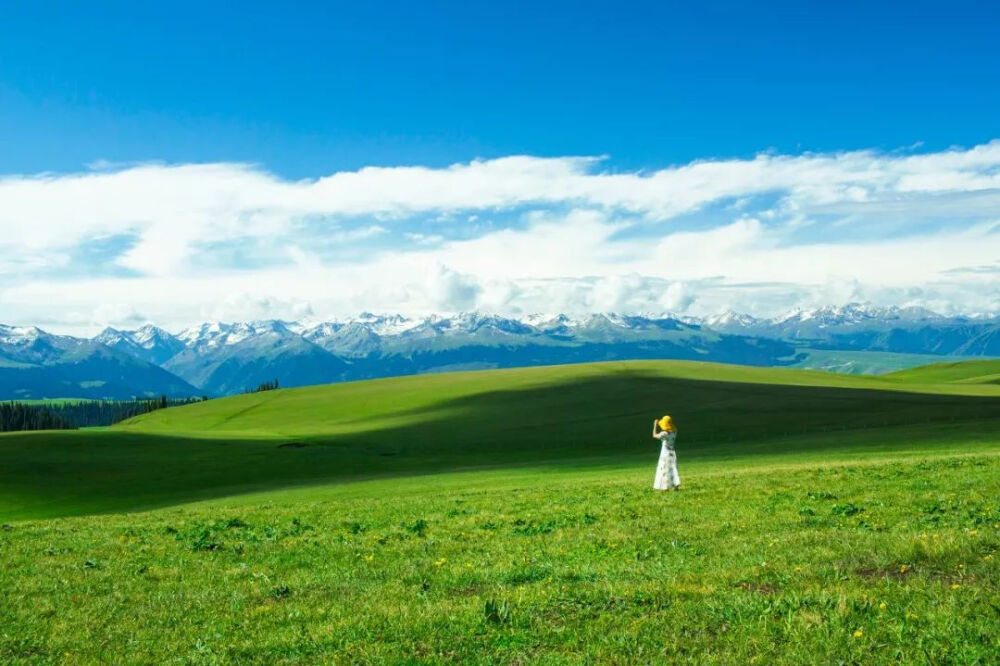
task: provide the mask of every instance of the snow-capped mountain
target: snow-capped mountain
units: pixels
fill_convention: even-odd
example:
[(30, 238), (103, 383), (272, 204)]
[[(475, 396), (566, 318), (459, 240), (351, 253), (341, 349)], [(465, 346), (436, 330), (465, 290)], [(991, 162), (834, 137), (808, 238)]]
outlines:
[(743, 328), (748, 328), (758, 324), (759, 320), (751, 315), (743, 313), (738, 313), (732, 310), (726, 310), (726, 311), (705, 317), (702, 323), (711, 328), (721, 331), (729, 329), (737, 330)]
[(776, 324), (788, 324), (809, 322), (817, 326), (843, 326), (876, 322), (883, 323), (904, 321), (906, 322), (944, 319), (944, 317), (924, 308), (916, 307), (878, 306), (868, 303), (851, 303), (841, 306), (832, 306), (810, 309), (795, 309), (772, 320)]
[(9, 326), (0, 324), (0, 344), (11, 345), (27, 344), (43, 335), (47, 335), (40, 329), (34, 326), (22, 327)]
[(222, 346), (233, 346), (252, 339), (268, 338), (274, 340), (291, 338), (299, 335), (293, 329), (294, 325), (278, 320), (262, 320), (257, 321), (228, 324), (219, 322), (207, 323), (186, 329), (175, 337), (187, 348), (202, 349), (210, 349)]
[(302, 332), (302, 337), (309, 341), (334, 354), (350, 358), (363, 357), (375, 352), (381, 347), (381, 337), (376, 330), (386, 330), (382, 327), (369, 325), (362, 321), (350, 321), (342, 323), (328, 322), (309, 328)]
[(345, 379), (346, 361), (307, 340), (300, 332), (302, 327), (277, 320), (264, 320), (231, 324), (209, 323), (184, 330), (177, 338), (184, 344), (184, 349), (162, 364), (164, 368), (213, 394), (231, 394), (252, 388), (263, 382), (278, 379), (282, 385), (291, 386), (329, 382)]
[(0, 399), (60, 398), (64, 397), (105, 398), (129, 398), (137, 396), (167, 395), (175, 398), (196, 395), (197, 389), (155, 364), (147, 362), (135, 354), (112, 348), (98, 341), (50, 334), (35, 327), (15, 327), (0, 325)]
[(785, 340), (807, 347), (830, 350), (873, 351), (918, 354), (972, 355), (1000, 356), (1000, 346), (997, 342), (1000, 317), (946, 317), (922, 307), (885, 307), (864, 303), (850, 303), (845, 305), (808, 309), (797, 309), (771, 319), (757, 319), (750, 316), (729, 312), (705, 319), (706, 326), (726, 333)]
[[(33, 327), (0, 326), (0, 371), (20, 365), (37, 365), (95, 356), (151, 364), (189, 388), (213, 395), (239, 392), (274, 379), (287, 386), (443, 370), (534, 365), (636, 358), (696, 359), (755, 365), (785, 365), (797, 362), (804, 350), (876, 351), (921, 354), (1000, 356), (1000, 318), (944, 317), (923, 308), (884, 307), (855, 303), (846, 305), (793, 311), (775, 318), (760, 318), (730, 310), (700, 320), (668, 313), (623, 314), (595, 313), (579, 316), (558, 313), (505, 316), (475, 312), (417, 317), (373, 313), (310, 324), (272, 320), (230, 323), (203, 323), (174, 335), (150, 324), (132, 331), (106, 329), (92, 340), (52, 335)], [(71, 396), (64, 387), (44, 395)]]
[(946, 322), (950, 319), (921, 307), (886, 307), (863, 303), (850, 303), (845, 305), (806, 309), (794, 309), (772, 318), (758, 318), (751, 315), (730, 310), (706, 317), (702, 320), (705, 325), (716, 330), (730, 332), (754, 331), (760, 333), (783, 333), (849, 327), (881, 327), (900, 325), (910, 325), (921, 322)]
[(59, 357), (75, 347), (79, 341), (75, 338), (50, 334), (34, 326), (21, 327), (0, 325), (0, 358), (5, 358), (12, 362), (31, 363), (44, 363)]
[[(774, 340), (763, 344), (740, 337), (723, 335), (668, 315), (634, 316), (603, 312), (574, 318), (563, 314), (512, 317), (472, 312), (448, 316), (436, 315), (414, 318), (397, 314), (377, 315), (372, 313), (309, 325), (272, 320), (236, 323), (211, 322), (188, 328), (173, 337), (166, 333), (157, 336), (157, 349), (177, 349), (176, 353), (158, 364), (209, 394), (238, 392), (275, 378), (285, 386), (453, 369), (531, 365), (625, 358), (689, 358), (764, 365), (779, 364), (795, 352), (791, 346)], [(96, 339), (139, 356), (146, 352), (141, 342), (151, 338), (146, 327), (137, 331), (106, 330)]]
[(157, 365), (162, 364), (180, 352), (185, 346), (181, 339), (172, 335), (163, 329), (148, 324), (133, 331), (123, 331), (109, 327), (103, 330), (94, 340), (109, 347), (123, 352)]

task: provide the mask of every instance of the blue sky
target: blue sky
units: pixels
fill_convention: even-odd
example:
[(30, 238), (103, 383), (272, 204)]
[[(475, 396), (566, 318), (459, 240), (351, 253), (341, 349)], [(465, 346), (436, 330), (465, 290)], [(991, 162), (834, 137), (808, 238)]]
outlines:
[(520, 153), (545, 156), (607, 154), (621, 168), (652, 168), (704, 158), (750, 156), (761, 150), (792, 152), (904, 147), (921, 141), (927, 151), (995, 139), (1000, 93), (996, 36), (1000, 6), (991, 2), (687, 3), (576, 2), (334, 3), (240, 3), (238, 11), (232, 3), (13, 2), (0, 6), (0, 145), (5, 146), (0, 169), (7, 173), (76, 170), (96, 160), (233, 161), (258, 163), (287, 177), (301, 178), (370, 165), (441, 164)]
[[(791, 307), (856, 299), (966, 311), (1000, 311), (997, 287), (1000, 150), (1000, 52), (995, 43), (1000, 7), (990, 2), (908, 3), (295, 3), (293, 10), (278, 3), (13, 3), (0, 4), (0, 223), (9, 232), (0, 243), (0, 305), (13, 321), (76, 330), (149, 319), (175, 326), (207, 318), (328, 316), (356, 309), (526, 311), (540, 308), (708, 311), (729, 307), (767, 314)], [(543, 267), (501, 256), (508, 245), (536, 254)], [(908, 262), (873, 260), (900, 252), (911, 253)], [(780, 258), (785, 271), (754, 269)]]

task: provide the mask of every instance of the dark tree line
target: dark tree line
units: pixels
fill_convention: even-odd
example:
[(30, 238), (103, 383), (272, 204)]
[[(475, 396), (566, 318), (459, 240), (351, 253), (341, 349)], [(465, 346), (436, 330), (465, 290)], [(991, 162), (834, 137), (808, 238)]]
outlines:
[(15, 402), (0, 402), (0, 432), (26, 430), (71, 429), (83, 427), (108, 426), (138, 415), (168, 407), (198, 402), (207, 398), (170, 399), (165, 396), (151, 399), (82, 401), (39, 405), (32, 405)]
[(0, 432), (9, 431), (44, 430), (51, 430), (72, 429), (73, 427), (45, 407), (6, 402), (0, 404)]
[(255, 393), (279, 389), (279, 383), (278, 379), (275, 379), (271, 381), (266, 381), (260, 384), (255, 388), (246, 389), (245, 393)]

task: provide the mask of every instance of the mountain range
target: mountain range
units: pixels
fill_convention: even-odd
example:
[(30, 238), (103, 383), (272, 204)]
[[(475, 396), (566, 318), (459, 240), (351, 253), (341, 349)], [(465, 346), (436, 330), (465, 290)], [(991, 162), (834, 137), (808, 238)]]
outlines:
[(851, 303), (843, 306), (792, 311), (774, 319), (760, 319), (730, 311), (703, 319), (704, 325), (716, 330), (732, 334), (787, 340), (813, 349), (969, 356), (1000, 356), (1000, 317), (983, 315), (978, 316), (946, 317), (920, 307), (881, 307), (868, 304)]
[(623, 359), (690, 359), (763, 366), (802, 365), (812, 350), (953, 356), (1000, 356), (1000, 317), (946, 317), (924, 309), (850, 305), (795, 311), (768, 320), (730, 311), (702, 319), (666, 314), (627, 315), (604, 313), (573, 317), (562, 314), (509, 317), (476, 313), (415, 318), (365, 313), (357, 317), (311, 324), (270, 320), (239, 323), (205, 323), (174, 334), (150, 324), (132, 331), (108, 328), (92, 339), (53, 335), (32, 327), (0, 326), (0, 399), (56, 397), (106, 397), (216, 395), (239, 393), (276, 378), (283, 387), (426, 372)]
[(143, 358), (106, 345), (100, 341), (53, 335), (34, 327), (15, 327), (0, 325), (0, 399), (25, 399), (49, 397), (113, 398), (150, 397), (164, 395), (175, 397), (199, 395), (199, 390), (176, 375)]

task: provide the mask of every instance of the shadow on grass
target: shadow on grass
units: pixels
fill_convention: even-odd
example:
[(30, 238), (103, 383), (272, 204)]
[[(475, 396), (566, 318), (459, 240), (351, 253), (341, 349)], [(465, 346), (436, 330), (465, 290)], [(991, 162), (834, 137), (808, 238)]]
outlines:
[(0, 518), (11, 519), (134, 510), (301, 484), (478, 468), (532, 465), (577, 465), (587, 460), (655, 461), (659, 444), (650, 437), (653, 418), (670, 411), (680, 428), (678, 446), (685, 460), (692, 461), (755, 455), (845, 450), (909, 445), (911, 436), (893, 427), (935, 423), (938, 436), (960, 444), (962, 431), (996, 432), (1000, 417), (1000, 399), (873, 390), (755, 384), (656, 377), (632, 372), (592, 378), (568, 384), (489, 392), (438, 403), (433, 409), (407, 414), (416, 424), (403, 427), (378, 427), (337, 437), (281, 439), (191, 438), (113, 430), (19, 434), (0, 437)]

